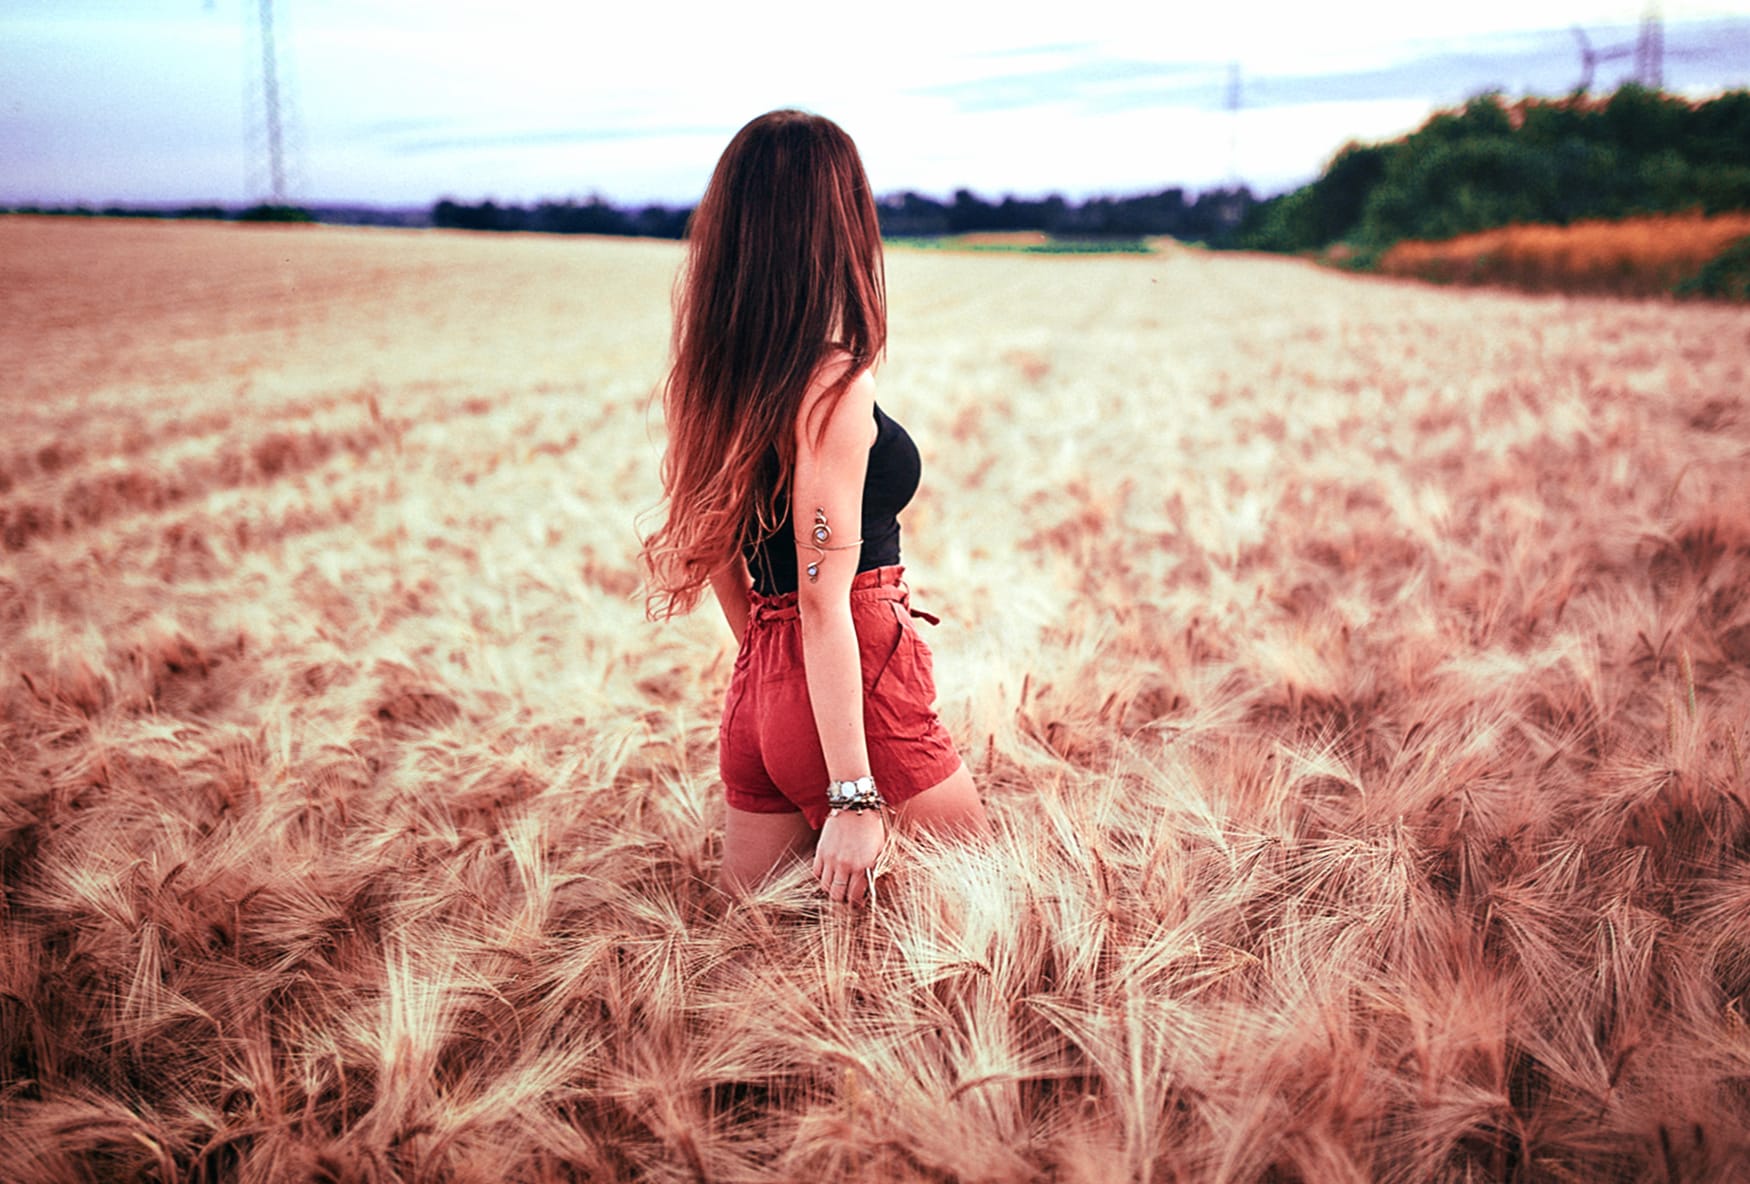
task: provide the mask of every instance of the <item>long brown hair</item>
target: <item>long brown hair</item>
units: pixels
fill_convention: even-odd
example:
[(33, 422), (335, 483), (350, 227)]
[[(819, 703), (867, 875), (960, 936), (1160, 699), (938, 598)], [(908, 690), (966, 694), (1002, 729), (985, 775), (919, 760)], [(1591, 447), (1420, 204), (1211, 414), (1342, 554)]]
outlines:
[[(666, 618), (694, 608), (710, 575), (751, 543), (777, 529), (779, 501), (794, 468), (796, 418), (810, 383), (836, 350), (848, 352), (852, 361), (821, 402), (820, 431), (850, 382), (880, 356), (887, 338), (884, 269), (874, 199), (851, 137), (829, 119), (792, 109), (756, 117), (739, 131), (725, 150), (688, 225), (689, 254), (676, 288), (671, 368), (662, 393), (668, 440), (662, 466), (666, 520), (642, 543), (649, 617)], [(776, 454), (775, 481), (762, 473)]]

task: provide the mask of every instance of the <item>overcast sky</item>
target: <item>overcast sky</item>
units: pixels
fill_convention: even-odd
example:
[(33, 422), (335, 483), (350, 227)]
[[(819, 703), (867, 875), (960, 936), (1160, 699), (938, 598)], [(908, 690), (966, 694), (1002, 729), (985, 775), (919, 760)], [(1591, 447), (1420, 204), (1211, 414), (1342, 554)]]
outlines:
[[(800, 106), (834, 117), (857, 139), (878, 192), (1087, 195), (1215, 186), (1233, 175), (1264, 193), (1309, 180), (1345, 141), (1389, 138), (1416, 127), (1430, 112), (1492, 87), (1513, 95), (1565, 93), (1581, 75), (1576, 25), (1597, 49), (1624, 55), (1598, 64), (1596, 90), (1623, 80), (1647, 0), (1459, 0), (1455, 3), (1271, 0), (1062, 0), (1041, 6), (920, 2), (850, 5), (743, 0), (595, 4), (498, 0), (274, 0), (294, 196), (302, 201), (424, 205), (441, 196), (517, 201), (597, 194), (617, 202), (694, 202), (728, 136), (751, 116), (778, 106)], [(0, 0), (0, 202), (239, 202), (264, 195), (257, 0)], [(1663, 0), (1666, 86), (1698, 96), (1750, 84), (1750, 0)], [(1239, 114), (1228, 109), (1231, 64), (1238, 63)]]

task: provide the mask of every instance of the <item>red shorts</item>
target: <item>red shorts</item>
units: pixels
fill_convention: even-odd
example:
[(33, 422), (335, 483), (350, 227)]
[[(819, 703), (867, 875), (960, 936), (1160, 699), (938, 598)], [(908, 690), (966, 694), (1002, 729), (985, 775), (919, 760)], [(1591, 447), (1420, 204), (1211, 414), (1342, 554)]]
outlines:
[[(720, 769), (730, 807), (758, 813), (802, 812), (816, 830), (826, 819), (828, 774), (807, 692), (796, 593), (767, 597), (752, 592), (749, 621), (726, 695), (719, 739)], [(900, 565), (858, 573), (850, 591), (851, 615), (859, 643), (863, 690), (865, 735), (871, 770), (882, 796), (894, 806), (945, 780), (960, 767), (960, 757), (932, 705), (935, 698), (931, 654), (914, 626), (909, 594)]]

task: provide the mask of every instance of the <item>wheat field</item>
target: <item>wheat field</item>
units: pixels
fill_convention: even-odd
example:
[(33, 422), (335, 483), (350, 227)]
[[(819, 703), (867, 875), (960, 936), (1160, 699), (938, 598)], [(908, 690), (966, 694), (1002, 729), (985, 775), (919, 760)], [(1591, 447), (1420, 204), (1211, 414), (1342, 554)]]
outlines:
[(940, 709), (983, 790), (999, 835), (987, 848), (905, 841), (872, 909), (828, 906), (797, 868), (745, 901), (719, 894), (715, 716), (734, 654), (714, 614), (647, 624), (635, 564), (638, 515), (654, 506), (673, 243), (5, 217), (0, 224), (0, 1174), (13, 1181), (1738, 1181), (1750, 1166), (1750, 313), (1730, 307), (1455, 291), (1325, 272), (1298, 261), (1171, 250), (1140, 258), (890, 252), (891, 342), (879, 398), (921, 443), (925, 485), (904, 518), (908, 577), (933, 629)]

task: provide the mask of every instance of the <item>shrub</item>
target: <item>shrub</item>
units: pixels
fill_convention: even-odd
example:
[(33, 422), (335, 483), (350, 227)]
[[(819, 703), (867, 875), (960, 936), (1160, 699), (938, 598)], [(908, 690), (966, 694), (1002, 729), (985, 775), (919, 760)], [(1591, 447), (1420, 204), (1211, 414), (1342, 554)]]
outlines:
[(1700, 297), (1750, 303), (1750, 234), (1736, 240), (1694, 275), (1680, 282), (1674, 289), (1679, 296)]
[(236, 221), (247, 223), (312, 223), (316, 220), (309, 210), (297, 206), (269, 204), (264, 203), (250, 207), (237, 214)]

